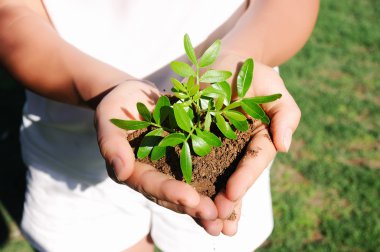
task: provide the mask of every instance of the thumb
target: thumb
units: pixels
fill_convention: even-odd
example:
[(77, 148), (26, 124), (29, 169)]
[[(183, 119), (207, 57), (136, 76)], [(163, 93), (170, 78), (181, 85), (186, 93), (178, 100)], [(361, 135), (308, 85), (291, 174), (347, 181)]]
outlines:
[(271, 119), (270, 130), (274, 144), (277, 150), (281, 152), (287, 152), (291, 146), (292, 136), (299, 124), (301, 116), (301, 112), (299, 108), (291, 95), (285, 90), (281, 99), (276, 102), (273, 107), (267, 110), (267, 114)]
[(124, 181), (128, 179), (132, 173), (134, 168), (135, 158), (132, 148), (126, 138), (126, 132), (112, 124), (109, 118), (102, 117), (101, 109), (96, 111), (95, 121), (95, 125), (97, 130), (97, 135), (98, 143), (101, 154), (105, 160), (108, 174), (113, 180), (119, 183)]

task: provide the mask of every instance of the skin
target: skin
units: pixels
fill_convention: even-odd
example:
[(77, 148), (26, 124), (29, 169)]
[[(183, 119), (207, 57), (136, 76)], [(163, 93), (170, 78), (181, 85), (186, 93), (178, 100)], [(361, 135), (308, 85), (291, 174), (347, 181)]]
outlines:
[[(110, 123), (109, 118), (139, 119), (135, 106), (137, 101), (143, 102), (152, 106), (160, 94), (155, 87), (138, 80), (123, 82), (121, 80), (136, 79), (129, 74), (86, 55), (60, 38), (51, 24), (40, 0), (0, 0), (0, 61), (26, 88), (51, 99), (80, 106), (91, 107), (96, 110), (95, 118), (100, 150), (106, 162), (108, 171), (111, 177), (120, 183), (124, 183), (147, 196), (159, 204), (172, 210), (191, 215), (209, 234), (216, 235), (222, 233), (229, 235), (235, 234), (240, 216), (241, 200), (246, 191), (273, 159), (277, 151), (288, 152), (293, 132), (297, 129), (301, 114), (299, 109), (291, 95), (287, 91), (282, 80), (272, 67), (283, 63), (299, 51), (306, 42), (311, 33), (316, 21), (319, 5), (319, 0), (300, 1), (294, 0), (256, 0), (247, 2), (247, 9), (234, 27), (222, 39), (223, 48), (220, 57), (213, 67), (217, 69), (225, 69), (234, 72), (239, 63), (250, 57), (255, 58), (255, 65), (253, 85), (247, 96), (265, 95), (280, 93), (284, 96), (277, 101), (262, 106), (271, 119), (271, 124), (269, 129), (264, 125), (259, 126), (248, 150), (261, 150), (255, 155), (247, 155), (241, 161), (236, 171), (229, 180), (225, 192), (219, 194), (213, 203), (210, 199), (201, 196), (189, 185), (174, 180), (156, 171), (152, 167), (136, 162), (130, 146), (124, 139), (125, 133)], [(153, 250), (152, 242), (146, 237), (126, 251), (146, 251)], [(236, 220), (227, 220), (233, 211), (236, 215)], [(129, 114), (125, 114), (119, 107), (128, 108)], [(270, 134), (273, 141), (267, 138)]]

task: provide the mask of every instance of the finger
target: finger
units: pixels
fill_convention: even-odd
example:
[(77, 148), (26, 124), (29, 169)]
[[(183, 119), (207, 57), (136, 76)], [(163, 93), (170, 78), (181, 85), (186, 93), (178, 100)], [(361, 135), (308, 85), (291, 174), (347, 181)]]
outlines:
[(196, 222), (201, 226), (202, 226), (207, 233), (213, 236), (219, 236), (223, 228), (223, 222), (221, 219), (211, 220), (197, 219)]
[(224, 220), (223, 225), (222, 233), (225, 235), (230, 236), (232, 236), (236, 234), (238, 230), (238, 223), (240, 219), (241, 213), (241, 206), (242, 204), (240, 200), (235, 207), (234, 210), (228, 219)]
[(111, 178), (117, 182), (121, 182), (126, 180), (132, 173), (135, 161), (135, 158), (133, 150), (126, 139), (126, 135), (125, 131), (118, 128), (109, 121), (101, 117), (96, 116), (95, 125), (96, 123), (98, 143), (100, 150), (101, 154), (105, 160), (108, 174)]
[(287, 152), (291, 146), (292, 136), (299, 124), (301, 116), (301, 112), (299, 108), (291, 95), (285, 90), (281, 99), (273, 104), (272, 107), (268, 108), (266, 112), (271, 119), (270, 130), (273, 140), (275, 146), (278, 151), (283, 152)]
[(228, 219), (231, 215), (232, 214), (237, 203), (228, 199), (225, 193), (226, 192), (221, 192), (219, 193), (218, 193), (214, 200), (216, 206), (218, 211), (218, 218), (222, 219), (223, 220)]
[[(166, 202), (184, 206), (184, 207), (195, 208), (200, 204), (200, 196), (193, 187), (183, 182), (175, 180), (171, 177), (160, 172), (150, 165), (139, 162), (135, 163), (134, 171), (125, 182), (131, 187), (137, 191), (159, 203)], [(202, 211), (208, 211), (210, 207), (215, 207), (214, 204), (204, 204), (206, 209), (202, 209)]]
[(253, 136), (247, 148), (246, 152), (244, 156), (240, 161), (235, 172), (231, 176), (227, 182), (226, 189), (226, 197), (232, 201), (236, 201), (241, 199), (245, 193), (250, 187), (262, 172), (270, 163), (274, 159), (276, 152), (276, 150), (270, 138), (269, 133), (266, 128), (262, 128), (257, 134)]
[(193, 217), (193, 218), (205, 220), (216, 220), (218, 215), (217, 209), (214, 204), (212, 200), (208, 197), (204, 196), (201, 196), (199, 204), (195, 207), (190, 207), (172, 203), (165, 201), (160, 200), (156, 200), (156, 202), (160, 205), (164, 207), (172, 210), (179, 213), (183, 213)]

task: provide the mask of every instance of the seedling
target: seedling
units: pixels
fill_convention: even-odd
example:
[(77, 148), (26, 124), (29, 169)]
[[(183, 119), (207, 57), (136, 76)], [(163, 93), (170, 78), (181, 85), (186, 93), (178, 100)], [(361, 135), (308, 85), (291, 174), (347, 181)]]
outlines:
[[(213, 147), (220, 147), (222, 143), (217, 132), (210, 131), (216, 127), (226, 138), (233, 139), (238, 138), (234, 130), (247, 131), (249, 127), (247, 117), (241, 111), (256, 119), (260, 120), (264, 123), (269, 124), (270, 120), (259, 104), (270, 102), (280, 98), (282, 94), (245, 98), (246, 93), (250, 89), (253, 77), (254, 61), (250, 58), (244, 62), (237, 76), (237, 100), (231, 101), (232, 94), (231, 85), (227, 81), (233, 74), (228, 71), (211, 69), (210, 67), (216, 60), (221, 48), (221, 41), (217, 40), (205, 51), (201, 57), (197, 58), (189, 37), (186, 33), (184, 37), (184, 47), (187, 55), (193, 66), (184, 62), (176, 61), (171, 63), (172, 70), (180, 76), (184, 77), (187, 81), (182, 81), (172, 78), (172, 91), (176, 99), (171, 99), (167, 96), (160, 96), (152, 113), (148, 109), (143, 103), (137, 103), (137, 109), (143, 120), (131, 120), (111, 119), (111, 122), (120, 128), (127, 130), (136, 130), (148, 128), (148, 132), (143, 138), (137, 152), (137, 158), (142, 159), (149, 157), (153, 161), (158, 160), (166, 155), (167, 148), (180, 147), (180, 167), (185, 181), (190, 184), (192, 176), (192, 152), (199, 156), (204, 156), (210, 153)], [(205, 88), (200, 90), (200, 83), (210, 84)], [(205, 70), (203, 74), (199, 74), (201, 69)]]

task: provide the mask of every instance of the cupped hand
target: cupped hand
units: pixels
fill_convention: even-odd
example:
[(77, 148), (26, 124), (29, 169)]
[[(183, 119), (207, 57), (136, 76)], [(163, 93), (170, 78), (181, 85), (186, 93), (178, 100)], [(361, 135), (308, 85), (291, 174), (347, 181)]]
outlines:
[[(253, 82), (245, 97), (263, 96), (281, 93), (282, 97), (274, 102), (262, 104), (262, 107), (271, 120), (271, 122), (269, 126), (257, 121), (255, 131), (244, 156), (240, 161), (236, 170), (229, 179), (227, 183), (225, 192), (220, 192), (214, 200), (218, 210), (218, 220), (208, 221), (214, 224), (214, 233), (222, 232), (227, 235), (231, 235), (235, 234), (240, 216), (241, 201), (245, 193), (253, 184), (263, 171), (273, 160), (277, 152), (287, 152), (290, 146), (293, 132), (295, 131), (299, 123), (301, 115), (300, 109), (286, 88), (283, 81), (279, 75), (274, 69), (259, 62), (255, 61)], [(235, 74), (231, 79), (233, 90), (236, 90), (236, 76), (241, 65), (246, 59), (238, 55), (224, 52), (213, 66), (213, 69), (228, 70)], [(235, 218), (231, 220), (231, 213)]]
[[(140, 117), (136, 107), (136, 102), (143, 102), (149, 109), (153, 110), (156, 101), (159, 97), (159, 92), (153, 85), (149, 85), (144, 82), (136, 80), (132, 80), (121, 84), (112, 89), (102, 100), (97, 107), (95, 117), (95, 122), (100, 150), (102, 155), (106, 161), (108, 173), (113, 179), (119, 183), (123, 183), (134, 189), (153, 201), (162, 206), (177, 212), (187, 214), (195, 218), (203, 220), (215, 220), (217, 217), (217, 209), (211, 198), (200, 196), (193, 187), (183, 182), (174, 179), (158, 171), (152, 166), (136, 161), (133, 151), (127, 140), (125, 131), (117, 127), (110, 122), (110, 118), (117, 118), (127, 120), (138, 120)], [(208, 223), (204, 223), (206, 232)]]

